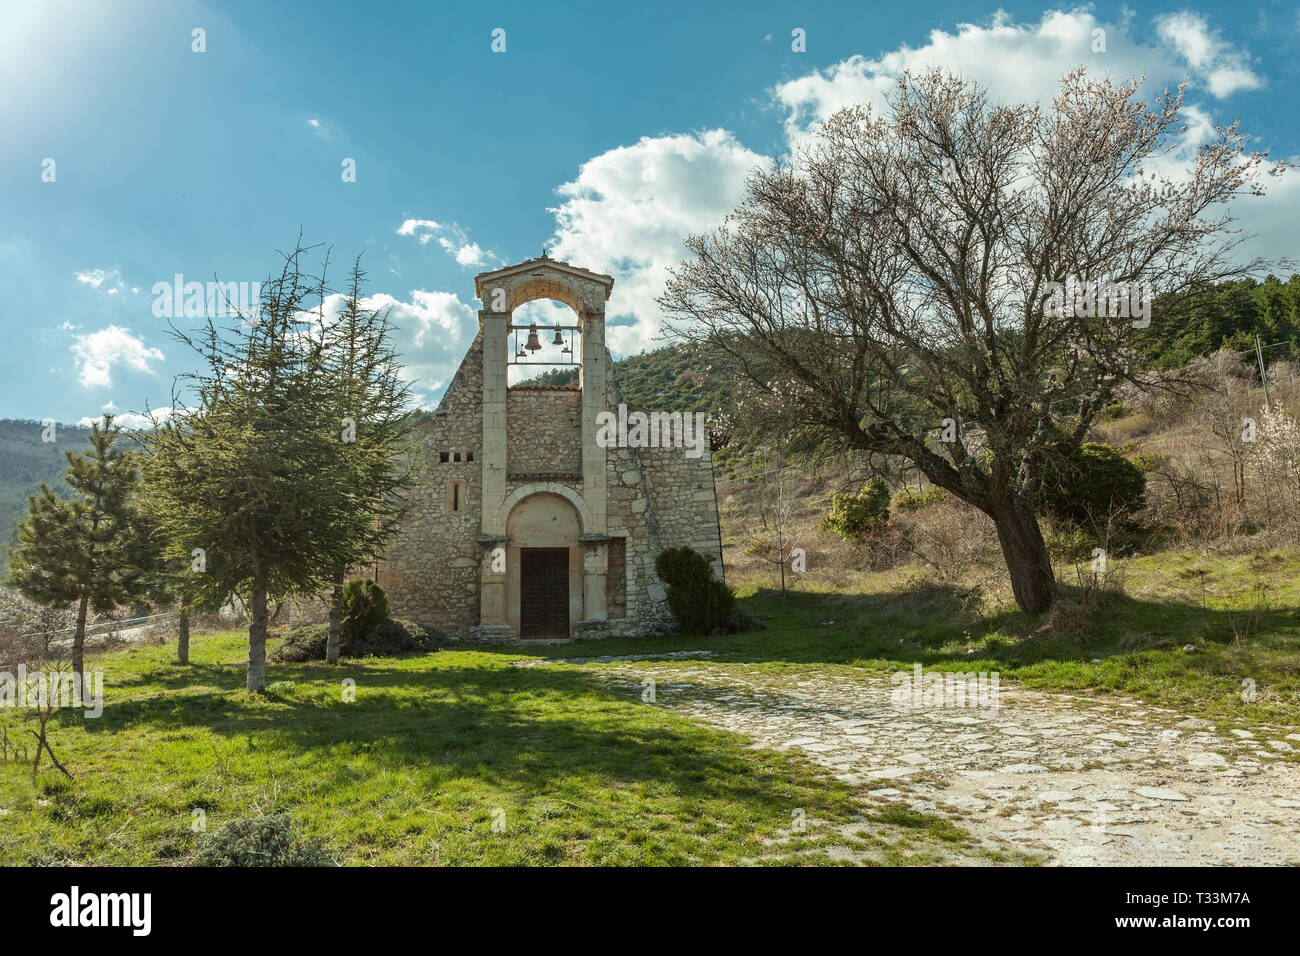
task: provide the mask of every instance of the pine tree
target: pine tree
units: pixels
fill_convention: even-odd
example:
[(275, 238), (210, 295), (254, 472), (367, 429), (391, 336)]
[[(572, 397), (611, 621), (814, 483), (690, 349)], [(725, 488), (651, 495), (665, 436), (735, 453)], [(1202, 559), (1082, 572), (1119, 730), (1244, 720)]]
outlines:
[(353, 546), (329, 571), (332, 577), (326, 661), (337, 662), (340, 643), (340, 614), (343, 586), (348, 568), (373, 560), (386, 544), (406, 507), (402, 492), (411, 485), (411, 473), (403, 464), (402, 440), (411, 426), (406, 410), (410, 387), (403, 381), (397, 355), (390, 346), (392, 328), (387, 310), (366, 309), (361, 298), (365, 277), (357, 257), (339, 315), (325, 332), (325, 354), (340, 441), (337, 465), (340, 481), (353, 491), (352, 505), (337, 516), (344, 526), (342, 534)]
[(137, 516), (142, 545), (146, 553), (142, 563), (144, 590), (143, 600), (153, 609), (176, 607), (178, 615), (177, 662), (182, 665), (189, 664), (189, 625), (192, 606), (189, 563), (169, 554), (165, 533), (156, 520), (152, 511), (141, 511)]
[(73, 492), (72, 498), (62, 499), (43, 483), (39, 494), (29, 497), (29, 515), (19, 529), (19, 545), (11, 552), (9, 583), (32, 601), (46, 605), (77, 605), (72, 652), (72, 672), (84, 681), (84, 643), (88, 611), (105, 612), (139, 597), (142, 592), (142, 547), (131, 504), (139, 482), (135, 455), (118, 447), (119, 429), (108, 414), (91, 429), (89, 453), (64, 452), (69, 465), (65, 478)]
[(173, 397), (173, 407), (187, 409), (158, 426), (148, 440), (150, 454), (145, 467), (151, 505), (166, 542), (166, 556), (190, 562), (189, 593), (198, 606), (219, 606), (236, 596), (245, 603), (249, 617), (248, 691), (261, 691), (265, 684), (265, 645), (272, 602), (323, 591), (331, 585), (334, 569), (355, 559), (354, 523), (341, 518), (355, 508), (355, 494), (338, 462), (341, 444), (327, 350), (333, 346), (325, 316), (327, 259), (318, 278), (304, 272), (300, 263), (306, 252), (300, 243), (285, 258), (279, 274), (265, 282), (257, 315), (242, 315), (228, 328), (219, 328), (210, 320), (195, 335), (172, 331), (204, 359), (205, 370), (185, 377), (190, 393)]

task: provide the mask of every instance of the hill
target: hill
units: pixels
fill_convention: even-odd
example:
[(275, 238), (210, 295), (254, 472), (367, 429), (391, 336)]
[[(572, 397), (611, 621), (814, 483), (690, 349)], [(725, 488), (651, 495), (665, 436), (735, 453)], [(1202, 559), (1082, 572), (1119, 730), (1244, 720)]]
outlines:
[(36, 492), (43, 481), (60, 493), (66, 486), (62, 479), (66, 469), (65, 450), (83, 451), (91, 430), (72, 425), (57, 425), (55, 432), (55, 442), (42, 442), (42, 427), (40, 423), (28, 420), (0, 419), (0, 574), (7, 570), (7, 549), (16, 542), (16, 527), (26, 513), (28, 496)]

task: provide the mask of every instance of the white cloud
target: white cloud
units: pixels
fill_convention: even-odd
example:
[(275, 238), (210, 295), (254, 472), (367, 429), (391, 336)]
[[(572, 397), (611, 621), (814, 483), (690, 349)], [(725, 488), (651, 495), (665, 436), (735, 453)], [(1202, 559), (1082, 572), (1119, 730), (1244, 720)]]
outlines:
[[(1261, 85), (1260, 79), (1250, 70), (1248, 57), (1210, 31), (1204, 18), (1186, 12), (1157, 18), (1153, 43), (1147, 42), (1130, 18), (1115, 24), (1104, 21), (1085, 9), (1046, 12), (1037, 23), (1018, 23), (1001, 10), (985, 24), (961, 23), (954, 32), (932, 29), (926, 43), (916, 48), (904, 46), (875, 58), (856, 55), (833, 66), (780, 84), (772, 91), (776, 101), (787, 110), (787, 130), (792, 139), (841, 108), (856, 103), (868, 103), (878, 110), (905, 70), (915, 73), (938, 67), (985, 84), (994, 99), (1012, 102), (1051, 102), (1063, 76), (1079, 65), (1122, 82), (1145, 74), (1149, 91), (1161, 91), (1187, 80), (1206, 86), (1215, 98)], [(1104, 31), (1104, 50), (1094, 51), (1098, 30)]]
[(396, 232), (401, 236), (410, 236), (417, 237), (420, 244), (427, 244), (433, 237), (433, 233), (442, 228), (437, 221), (408, 218), (402, 222)]
[[(123, 412), (114, 414), (114, 424), (128, 430), (152, 429), (152, 423), (148, 415), (132, 412)], [(168, 406), (152, 410), (157, 419), (160, 423), (171, 417), (174, 410)], [(80, 427), (89, 427), (102, 420), (102, 416), (87, 416), (78, 420), (76, 424)], [(110, 411), (106, 407), (104, 411)]]
[(103, 286), (103, 291), (110, 295), (116, 294), (124, 288), (120, 271), (116, 269), (108, 270), (96, 268), (84, 271), (76, 272), (74, 274), (77, 281), (88, 285), (98, 292)]
[(306, 120), (306, 125), (317, 138), (326, 141), (332, 141), (339, 138), (339, 129), (337, 125), (317, 117), (312, 117)]
[(445, 237), (441, 237), (439, 242), (443, 249), (454, 256), (459, 265), (466, 266), (480, 266), (485, 264), (484, 252), (477, 243), (468, 243), (457, 248), (456, 244)]
[[(1059, 92), (1062, 78), (1082, 63), (1092, 75), (1107, 75), (1120, 83), (1145, 74), (1148, 100), (1186, 80), (1219, 98), (1263, 84), (1249, 66), (1249, 57), (1220, 38), (1198, 14), (1171, 14), (1141, 27), (1127, 10), (1117, 24), (1101, 19), (1087, 9), (1047, 11), (1037, 22), (1019, 23), (1001, 10), (981, 24), (960, 24), (951, 32), (935, 29), (919, 47), (903, 46), (873, 58), (858, 54), (828, 68), (782, 83), (770, 91), (775, 104), (785, 112), (787, 147), (792, 148), (838, 108), (863, 102), (879, 110), (903, 73), (939, 67), (984, 84), (995, 101), (1050, 103)], [(683, 236), (713, 230), (741, 198), (747, 173), (770, 160), (745, 148), (726, 129), (646, 138), (632, 146), (616, 148), (586, 161), (575, 180), (560, 186), (551, 256), (616, 277), (609, 315), (608, 340), (612, 349), (625, 355), (653, 345), (663, 319), (653, 301), (660, 294), (667, 269), (684, 259)], [(1262, 224), (1261, 246), (1286, 247), (1290, 234), (1285, 224), (1300, 217), (1300, 189), (1279, 190), (1273, 179), (1268, 201), (1242, 201), (1243, 225), (1249, 233), (1256, 220)], [(1173, 152), (1150, 165), (1171, 174), (1191, 163), (1197, 146), (1213, 134), (1214, 119), (1207, 105), (1186, 101), (1183, 117), (1189, 128)], [(1285, 208), (1271, 206), (1268, 221), (1254, 216), (1277, 197)], [(421, 221), (407, 220), (402, 229), (414, 236)], [(635, 324), (618, 323), (631, 316)]]
[[(654, 345), (663, 319), (654, 299), (662, 292), (667, 270), (685, 257), (683, 241), (688, 234), (711, 231), (740, 200), (747, 175), (768, 159), (747, 149), (727, 130), (710, 131), (641, 139), (636, 145), (615, 148), (584, 163), (576, 179), (557, 188), (563, 203), (552, 210), (558, 222), (549, 255), (581, 267), (613, 275), (617, 281), (608, 308), (607, 341), (614, 352), (627, 355)], [(635, 325), (617, 324), (620, 317), (634, 317)]]
[[(777, 86), (771, 95), (786, 112), (787, 141), (792, 150), (820, 123), (841, 107), (864, 102), (879, 110), (905, 70), (917, 73), (937, 66), (984, 84), (994, 100), (1048, 104), (1057, 96), (1063, 76), (1082, 63), (1092, 75), (1107, 75), (1119, 83), (1144, 75), (1147, 82), (1140, 94), (1150, 100), (1185, 81), (1191, 85), (1180, 116), (1187, 127), (1170, 152), (1145, 164), (1148, 170), (1175, 178), (1186, 176), (1200, 146), (1214, 135), (1213, 103), (1195, 101), (1195, 90), (1203, 89), (1216, 99), (1264, 84), (1251, 68), (1247, 54), (1223, 40), (1199, 14), (1184, 12), (1157, 17), (1144, 33), (1128, 12), (1118, 24), (1103, 21), (1085, 9), (1048, 12), (1036, 23), (1017, 23), (1001, 11), (983, 25), (961, 24), (952, 32), (932, 30), (926, 43), (915, 48), (905, 46), (873, 58), (859, 55)], [(1243, 245), (1243, 255), (1275, 256), (1293, 245), (1294, 223), (1300, 216), (1300, 192), (1294, 175), (1268, 180), (1266, 199), (1243, 198), (1232, 205), (1245, 232), (1259, 235)], [(1105, 52), (1092, 51), (1097, 30), (1104, 30)]]
[(1223, 98), (1241, 89), (1255, 89), (1262, 86), (1262, 80), (1250, 69), (1248, 56), (1221, 39), (1219, 32), (1210, 29), (1204, 17), (1189, 11), (1176, 13), (1156, 17), (1156, 31), (1161, 40), (1173, 48), (1193, 70), (1197, 72), (1215, 97)]
[(108, 386), (112, 384), (111, 374), (114, 366), (119, 365), (145, 372), (151, 372), (150, 362), (164, 360), (164, 354), (157, 348), (148, 347), (129, 330), (115, 325), (111, 325), (94, 333), (76, 336), (71, 348), (77, 363), (81, 384), (85, 386)]
[[(467, 347), (477, 331), (477, 311), (453, 293), (415, 289), (410, 291), (410, 301), (404, 301), (386, 293), (378, 293), (361, 299), (362, 309), (389, 309), (389, 319), (396, 330), (393, 343), (402, 363), (404, 379), (413, 383), (412, 398), (420, 405), (431, 406), (457, 369)], [(342, 306), (344, 296), (338, 293), (325, 300), (326, 315), (336, 315)]]
[(118, 407), (114, 402), (110, 400), (101, 406), (102, 411), (111, 413), (116, 412)]
[(397, 229), (397, 235), (417, 238), (420, 245), (427, 245), (432, 239), (437, 238), (439, 246), (456, 260), (462, 267), (477, 267), (503, 263), (502, 259), (494, 253), (483, 250), (478, 244), (470, 241), (465, 231), (457, 223), (441, 224), (433, 220), (407, 218)]

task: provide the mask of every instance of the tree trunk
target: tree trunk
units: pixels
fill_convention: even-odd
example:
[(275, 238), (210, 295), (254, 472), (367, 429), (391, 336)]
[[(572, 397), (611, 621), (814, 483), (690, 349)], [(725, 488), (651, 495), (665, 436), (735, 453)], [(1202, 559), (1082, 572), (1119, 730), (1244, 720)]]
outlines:
[(75, 630), (73, 638), (71, 668), (75, 679), (80, 680), (82, 688), (86, 686), (84, 676), (84, 651), (85, 635), (89, 598), (83, 594), (79, 603)]
[(251, 692), (261, 692), (265, 686), (266, 642), (269, 618), (268, 611), (268, 599), (265, 586), (259, 585), (252, 590), (250, 604), (251, 618), (249, 630), (249, 656), (246, 689)]
[(189, 665), (189, 607), (187, 603), (182, 602), (179, 613), (178, 630), (178, 643), (177, 647), (178, 661), (181, 665)]
[(341, 637), (340, 633), (341, 621), (341, 606), (343, 590), (343, 572), (338, 573), (332, 591), (329, 610), (326, 655), (327, 662), (332, 664), (338, 661), (340, 650)]
[(1025, 612), (1037, 614), (1049, 610), (1055, 601), (1056, 591), (1055, 578), (1049, 554), (1041, 533), (1037, 518), (1031, 506), (1011, 499), (995, 505), (989, 512), (995, 524), (1017, 605)]

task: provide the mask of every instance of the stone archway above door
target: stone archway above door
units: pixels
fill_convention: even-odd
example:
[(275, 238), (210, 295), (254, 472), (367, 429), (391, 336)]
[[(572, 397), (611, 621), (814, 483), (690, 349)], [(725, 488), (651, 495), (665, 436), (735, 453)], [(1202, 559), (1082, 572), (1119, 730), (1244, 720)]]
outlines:
[(579, 519), (579, 534), (589, 533), (592, 521), (590, 509), (585, 500), (569, 486), (553, 482), (533, 482), (521, 486), (508, 494), (502, 504), (496, 517), (496, 527), (506, 528), (511, 512), (522, 502), (529, 497), (540, 494), (551, 494), (565, 499), (575, 510)]

